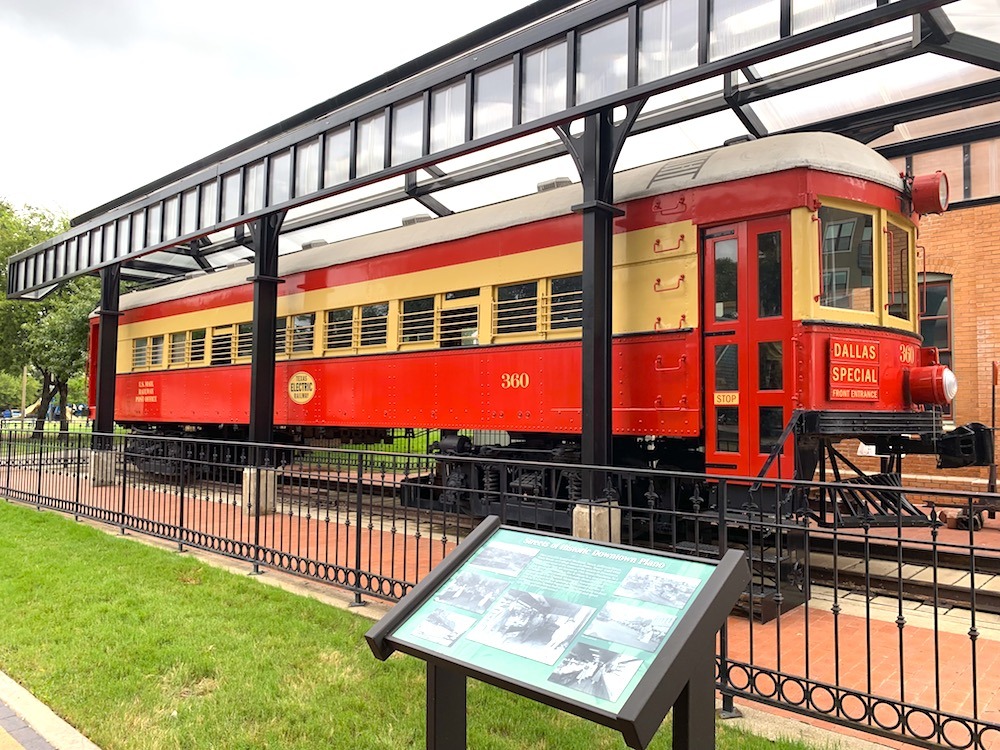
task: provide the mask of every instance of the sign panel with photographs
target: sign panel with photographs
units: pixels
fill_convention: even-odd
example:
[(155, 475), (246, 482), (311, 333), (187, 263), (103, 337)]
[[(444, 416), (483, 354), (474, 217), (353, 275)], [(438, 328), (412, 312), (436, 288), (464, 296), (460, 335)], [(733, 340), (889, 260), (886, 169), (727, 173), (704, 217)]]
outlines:
[(717, 567), (711, 563), (580, 540), (500, 528), (391, 634), (394, 642), (490, 673), (504, 675), (530, 687), (607, 713), (619, 712), (679, 621)]

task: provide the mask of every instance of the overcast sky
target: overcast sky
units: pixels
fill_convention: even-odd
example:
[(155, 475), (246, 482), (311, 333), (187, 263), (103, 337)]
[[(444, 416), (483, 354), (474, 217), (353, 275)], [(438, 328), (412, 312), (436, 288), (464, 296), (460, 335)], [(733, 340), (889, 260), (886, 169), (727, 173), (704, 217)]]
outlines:
[(17, 206), (29, 204), (76, 216), (529, 4), (529, 0), (381, 0), (377, 3), (320, 0), (4, 0), (0, 4), (0, 69), (4, 70), (0, 117), (0, 197)]

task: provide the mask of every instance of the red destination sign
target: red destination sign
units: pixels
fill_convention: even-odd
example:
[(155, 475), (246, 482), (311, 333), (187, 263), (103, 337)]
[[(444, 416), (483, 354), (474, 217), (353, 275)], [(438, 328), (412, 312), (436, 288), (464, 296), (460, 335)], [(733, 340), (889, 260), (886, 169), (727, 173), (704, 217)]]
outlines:
[(829, 373), (829, 391), (831, 400), (866, 400), (877, 401), (879, 397), (879, 341), (862, 341), (832, 337), (829, 341), (830, 366)]

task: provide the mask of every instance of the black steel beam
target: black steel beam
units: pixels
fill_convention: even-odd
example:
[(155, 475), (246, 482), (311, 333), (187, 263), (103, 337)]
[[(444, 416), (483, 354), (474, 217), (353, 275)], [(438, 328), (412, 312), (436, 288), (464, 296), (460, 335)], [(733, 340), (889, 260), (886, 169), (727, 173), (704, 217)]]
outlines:
[(119, 266), (108, 266), (100, 270), (101, 288), (100, 305), (98, 311), (99, 321), (96, 378), (96, 408), (94, 429), (97, 434), (94, 447), (100, 450), (111, 449), (111, 435), (114, 429), (115, 380), (116, 376), (118, 329), (120, 280), (121, 271)]
[(922, 42), (926, 41), (935, 44), (946, 44), (955, 32), (955, 28), (945, 11), (941, 8), (936, 8), (924, 12), (914, 17), (915, 31), (915, 40)]
[[(274, 154), (285, 153), (297, 144), (345, 124), (354, 128), (360, 119), (384, 110), (438, 86), (464, 77), (473, 71), (482, 70), (499, 61), (515, 61), (525, 49), (559, 38), (569, 38), (580, 30), (631, 7), (635, 0), (593, 0), (567, 10), (536, 25), (522, 29), (477, 50), (475, 54), (458, 57), (366, 98), (357, 100), (292, 131), (287, 131), (263, 144), (249, 148), (228, 159), (215, 161), (199, 173), (183, 177), (126, 205), (112, 207), (70, 231), (9, 259), (10, 265), (146, 207), (177, 197), (185, 190), (234, 170), (245, 170), (247, 166)], [(262, 208), (202, 228), (189, 235), (130, 252), (127, 257), (135, 257), (161, 249), (169, 243), (184, 242), (285, 209), (318, 200), (490, 146), (576, 120), (613, 106), (619, 106), (780, 56), (900, 18), (928, 11), (955, 0), (899, 0), (718, 60), (705, 61), (702, 65), (582, 104), (569, 106), (564, 110), (401, 164), (291, 199), (279, 205)], [(33, 287), (15, 290), (14, 296), (63, 280), (55, 277), (37, 280)], [(84, 273), (95, 269), (91, 267), (73, 273)], [(567, 81), (576, 80), (572, 70)]]
[[(582, 336), (582, 428), (581, 459), (584, 464), (605, 466), (612, 465), (611, 342), (613, 220), (621, 212), (613, 206), (613, 184), (611, 178), (614, 164), (613, 125), (610, 111), (587, 116), (579, 157), (584, 202), (573, 208), (583, 216), (583, 245), (582, 284), (583, 291)], [(598, 499), (603, 486), (585, 488), (585, 497), (592, 501)]]
[(997, 81), (986, 81), (896, 103), (878, 108), (801, 126), (783, 132), (799, 132), (817, 130), (840, 133), (867, 142), (873, 138), (891, 131), (897, 124), (1000, 101), (1000, 86)]
[(1000, 137), (1000, 123), (991, 123), (926, 137), (912, 139), (874, 148), (887, 159), (918, 154), (936, 150)]
[(158, 263), (144, 259), (132, 259), (122, 264), (125, 270), (143, 271), (163, 275), (167, 277), (171, 277), (176, 276), (181, 273), (189, 272), (196, 269), (192, 267), (185, 268), (162, 263)]
[[(614, 218), (624, 213), (614, 205), (614, 167), (625, 140), (642, 106), (641, 101), (629, 105), (626, 117), (616, 126), (611, 108), (586, 118), (582, 136), (574, 137), (565, 126), (558, 131), (577, 165), (581, 177), (583, 201), (571, 209), (582, 215), (582, 288), (581, 463), (593, 466), (612, 465), (612, 309), (613, 232)], [(604, 493), (604, 479), (600, 473), (586, 472), (584, 479), (584, 497), (592, 502), (601, 499)]]
[(348, 105), (394, 86), (458, 56), (467, 54), (499, 37), (509, 34), (526, 25), (532, 24), (575, 4), (575, 0), (538, 0), (531, 4), (393, 69), (232, 144), (131, 192), (117, 198), (72, 219), (71, 226), (76, 226), (90, 219), (196, 173), (313, 122), (317, 119)]
[(960, 32), (954, 32), (945, 43), (930, 45), (934, 52), (943, 56), (996, 71), (1000, 71), (1000, 44), (978, 37)]
[(249, 414), (249, 441), (256, 443), (270, 443), (273, 439), (273, 419), (275, 376), (275, 345), (277, 294), (278, 285), (283, 282), (278, 276), (278, 237), (286, 213), (282, 211), (256, 220), (251, 226), (252, 240), (255, 253), (254, 275), (247, 280), (253, 283), (253, 318), (251, 379)]
[(737, 75), (736, 71), (730, 71), (724, 77), (724, 85), (723, 98), (750, 134), (757, 138), (762, 138), (768, 134), (767, 128), (749, 105), (744, 106), (741, 102), (740, 90), (737, 81)]

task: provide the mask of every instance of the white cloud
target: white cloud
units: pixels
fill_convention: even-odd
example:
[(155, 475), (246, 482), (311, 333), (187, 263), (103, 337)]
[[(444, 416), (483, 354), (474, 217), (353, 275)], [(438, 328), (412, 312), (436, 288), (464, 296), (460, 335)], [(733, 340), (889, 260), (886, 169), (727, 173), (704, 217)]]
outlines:
[(447, 0), (419, 3), (385, 0), (377, 5), (316, 0), (244, 0), (239, 3), (209, 0), (6, 0), (0, 23), (0, 69), (5, 69), (4, 105), (0, 120), (0, 197), (16, 204), (31, 204), (78, 215), (397, 66), (528, 4), (528, 0), (508, 0), (487, 4)]

